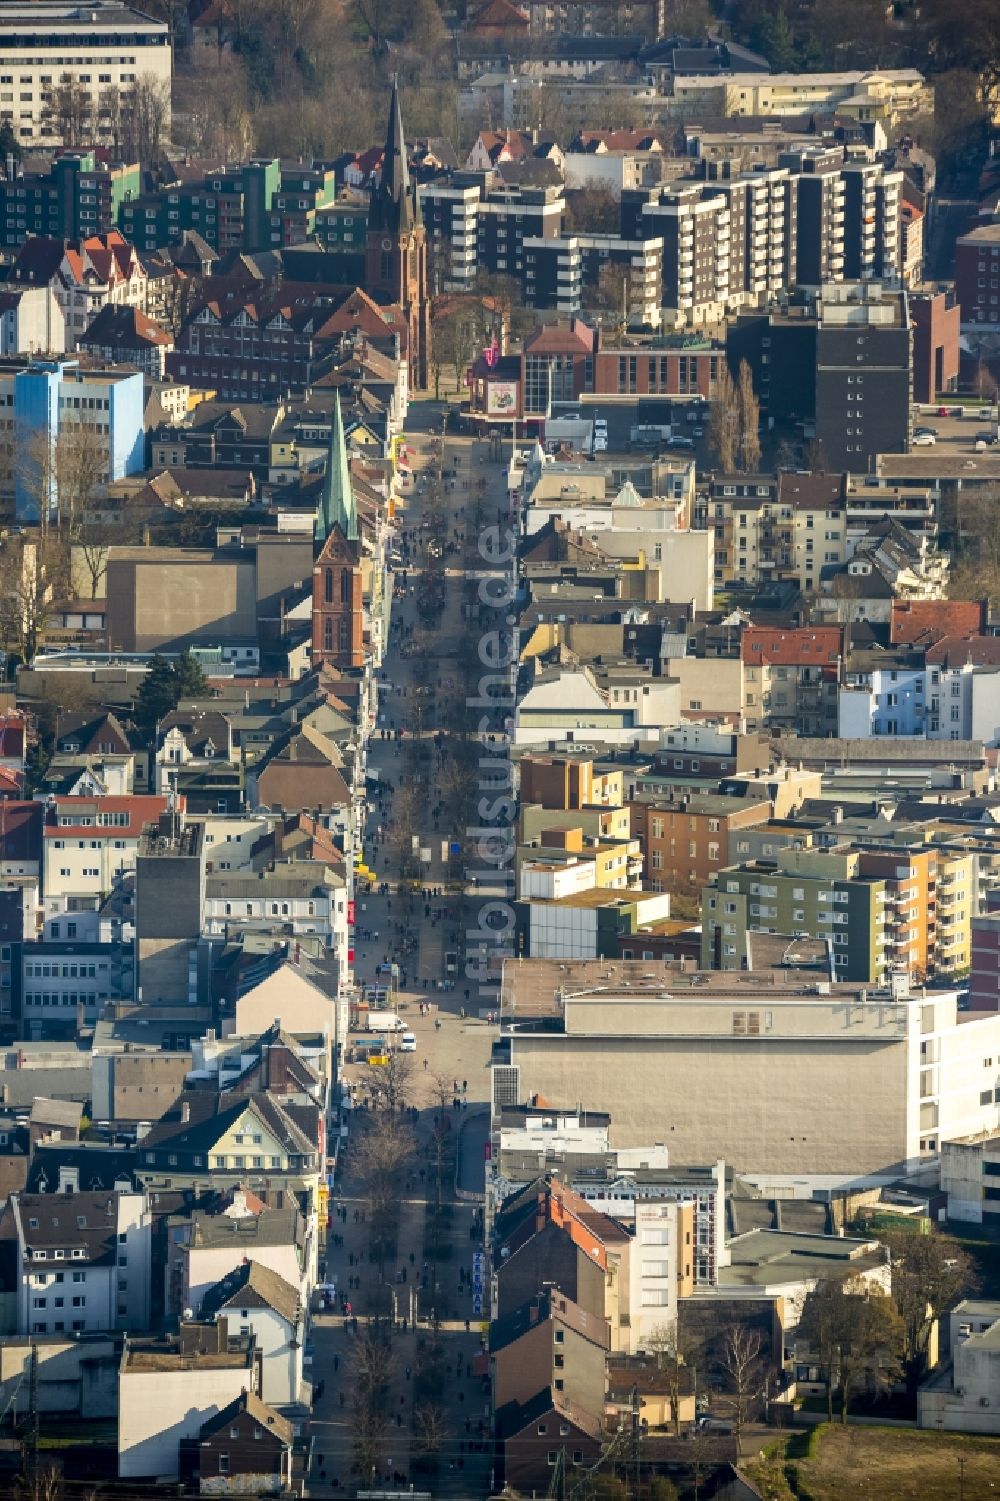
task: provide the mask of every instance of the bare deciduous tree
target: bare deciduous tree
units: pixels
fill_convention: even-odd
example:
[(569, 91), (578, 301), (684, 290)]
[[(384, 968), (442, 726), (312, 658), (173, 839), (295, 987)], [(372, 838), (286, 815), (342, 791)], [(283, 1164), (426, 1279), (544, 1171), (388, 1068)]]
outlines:
[(413, 1422), (417, 1448), (422, 1454), (429, 1455), (439, 1453), (446, 1445), (451, 1437), (451, 1431), (444, 1408), (431, 1402), (414, 1407)]
[(149, 73), (139, 76), (125, 100), (125, 149), (130, 160), (153, 164), (160, 157), (163, 135), (170, 109), (170, 89)]
[(413, 1053), (403, 1053), (397, 1048), (382, 1054), (386, 1061), (377, 1065), (368, 1063), (363, 1071), (362, 1084), (377, 1106), (391, 1113), (397, 1112), (407, 1101), (413, 1082)]
[(892, 1299), (879, 1291), (851, 1283), (828, 1283), (820, 1283), (806, 1298), (800, 1323), (800, 1335), (816, 1348), (818, 1356), (825, 1367), (828, 1386), (828, 1412), (832, 1417), (832, 1393), (835, 1386), (840, 1388), (841, 1422), (846, 1423), (850, 1400), (855, 1391), (864, 1384), (872, 1393), (887, 1390), (900, 1371), (899, 1358), (905, 1346), (904, 1326)]
[(0, 557), (0, 634), (7, 650), (15, 650), (24, 663), (33, 660), (42, 636), (52, 617), (54, 603), (69, 592), (68, 551), (58, 534), (50, 532), (46, 537), (20, 543), (15, 539), (7, 542)]
[(732, 1324), (724, 1333), (720, 1359), (720, 1363), (728, 1378), (733, 1406), (733, 1427), (738, 1456), (742, 1454), (743, 1431), (760, 1397), (763, 1385), (762, 1339), (759, 1331), (739, 1324)]
[(761, 449), (759, 433), (760, 404), (754, 389), (751, 369), (747, 361), (743, 360), (740, 366), (737, 390), (740, 435), (739, 442), (741, 467), (744, 473), (756, 473), (760, 463)]
[(53, 92), (53, 111), (59, 135), (64, 145), (75, 148), (85, 144), (91, 130), (91, 106), (89, 89), (71, 72), (63, 72)]
[(737, 465), (739, 447), (740, 419), (738, 394), (728, 367), (720, 361), (722, 366), (717, 379), (715, 395), (710, 408), (709, 429), (709, 444), (720, 470), (724, 473), (734, 473)]

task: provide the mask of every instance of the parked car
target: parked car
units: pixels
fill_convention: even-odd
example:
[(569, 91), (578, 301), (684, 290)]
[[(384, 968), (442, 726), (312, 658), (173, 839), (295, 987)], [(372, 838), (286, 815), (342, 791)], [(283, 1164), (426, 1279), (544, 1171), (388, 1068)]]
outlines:
[(668, 448), (681, 449), (694, 449), (694, 439), (679, 435), (670, 437), (667, 444)]
[(934, 446), (936, 442), (935, 435), (928, 433), (915, 433), (912, 439), (912, 446)]
[(937, 429), (927, 426), (917, 426), (914, 430), (914, 436), (921, 435), (930, 435), (934, 437), (938, 436)]
[(998, 440), (996, 432), (989, 430), (980, 430), (975, 435), (975, 441), (990, 445), (996, 444)]

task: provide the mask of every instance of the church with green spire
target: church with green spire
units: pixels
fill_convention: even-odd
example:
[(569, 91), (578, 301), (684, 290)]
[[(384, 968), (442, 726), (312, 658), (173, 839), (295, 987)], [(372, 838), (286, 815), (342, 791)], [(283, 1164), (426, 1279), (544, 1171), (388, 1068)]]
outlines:
[(317, 544), (322, 545), (338, 525), (347, 540), (356, 542), (358, 538), (357, 517), (351, 482), (339, 390), (335, 397), (325, 475), (316, 517), (314, 534)]
[(365, 660), (362, 554), (339, 391), (335, 396), (327, 463), (315, 521), (315, 554), (312, 595), (312, 661), (315, 666), (325, 661), (344, 668), (362, 668)]

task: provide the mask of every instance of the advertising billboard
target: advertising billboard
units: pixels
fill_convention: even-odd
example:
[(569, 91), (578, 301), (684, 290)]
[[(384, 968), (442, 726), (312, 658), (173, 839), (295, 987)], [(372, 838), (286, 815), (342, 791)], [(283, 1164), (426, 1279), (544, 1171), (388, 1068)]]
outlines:
[(488, 387), (487, 394), (487, 416), (512, 417), (516, 415), (518, 403), (518, 382), (491, 382)]

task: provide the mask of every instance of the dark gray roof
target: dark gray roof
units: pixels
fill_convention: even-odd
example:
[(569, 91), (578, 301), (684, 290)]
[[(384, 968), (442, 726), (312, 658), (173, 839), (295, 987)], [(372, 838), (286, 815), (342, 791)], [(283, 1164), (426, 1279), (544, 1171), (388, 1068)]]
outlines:
[(247, 1260), (208, 1290), (202, 1301), (202, 1315), (207, 1317), (222, 1312), (229, 1307), (269, 1307), (292, 1325), (302, 1312), (299, 1291), (277, 1272), (259, 1262)]

